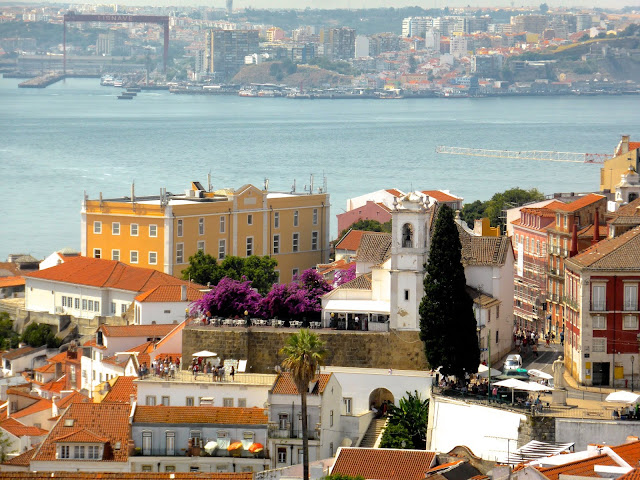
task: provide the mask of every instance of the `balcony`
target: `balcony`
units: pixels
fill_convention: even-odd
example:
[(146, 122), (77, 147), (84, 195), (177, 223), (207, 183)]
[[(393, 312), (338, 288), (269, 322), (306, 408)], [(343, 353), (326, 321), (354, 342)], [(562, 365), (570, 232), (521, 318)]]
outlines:
[(548, 273), (548, 275), (554, 277), (562, 279), (564, 278), (564, 272), (557, 268), (549, 268)]
[(579, 305), (577, 301), (565, 296), (561, 296), (560, 299), (561, 303), (562, 303), (576, 311), (579, 309)]
[(548, 295), (548, 299), (549, 301), (554, 303), (558, 303), (561, 301), (561, 297), (557, 294), (551, 293), (549, 294)]
[(626, 299), (623, 305), (623, 310), (626, 312), (633, 312), (638, 311), (638, 303), (636, 302), (630, 301), (626, 301)]
[(210, 453), (212, 454), (207, 453), (203, 447), (190, 447), (185, 449), (175, 449), (172, 453), (165, 448), (143, 450), (140, 448), (135, 448), (134, 456), (142, 456), (146, 457), (150, 456), (157, 457), (210, 457), (221, 458), (225, 457), (242, 458), (249, 458), (262, 459), (269, 458), (265, 449), (258, 453), (252, 453), (247, 450), (237, 450), (233, 452), (229, 452), (226, 448), (217, 448)]
[[(277, 424), (273, 424), (269, 426), (268, 436), (271, 438), (288, 439), (303, 439), (303, 434), (302, 430), (290, 429), (280, 429)], [(318, 424), (316, 429), (308, 429), (308, 440), (320, 440), (320, 425)]]
[(602, 301), (603, 302), (592, 302), (591, 304), (590, 311), (595, 312), (602, 312), (607, 311), (607, 307), (606, 302)]

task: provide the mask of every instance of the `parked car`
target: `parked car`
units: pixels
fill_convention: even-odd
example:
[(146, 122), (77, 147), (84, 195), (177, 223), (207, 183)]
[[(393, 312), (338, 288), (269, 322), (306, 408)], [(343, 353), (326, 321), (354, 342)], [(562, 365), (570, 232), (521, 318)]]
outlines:
[(516, 370), (522, 368), (522, 357), (517, 354), (512, 354), (507, 356), (506, 360), (504, 363), (503, 369), (505, 372), (509, 370)]

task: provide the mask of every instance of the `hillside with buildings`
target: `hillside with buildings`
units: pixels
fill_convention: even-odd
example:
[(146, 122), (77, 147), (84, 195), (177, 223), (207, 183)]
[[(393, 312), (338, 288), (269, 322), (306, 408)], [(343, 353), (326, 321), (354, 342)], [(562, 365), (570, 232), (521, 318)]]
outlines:
[(249, 65), (242, 68), (235, 76), (232, 81), (234, 83), (246, 84), (257, 83), (276, 83), (283, 84), (294, 87), (299, 87), (301, 83), (304, 88), (312, 88), (329, 86), (349, 85), (352, 80), (352, 76), (342, 75), (328, 70), (313, 66), (305, 65), (298, 65), (294, 72), (289, 74), (286, 69), (278, 68), (283, 63), (279, 62), (269, 62), (258, 65)]

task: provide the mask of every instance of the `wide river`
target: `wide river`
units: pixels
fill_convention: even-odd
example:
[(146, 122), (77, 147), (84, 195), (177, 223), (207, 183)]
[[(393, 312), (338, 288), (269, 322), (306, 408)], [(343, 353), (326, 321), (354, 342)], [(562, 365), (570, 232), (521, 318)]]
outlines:
[[(210, 171), (214, 188), (237, 187), (249, 182), (261, 187), (268, 177), (271, 190), (289, 191), (295, 179), (300, 192), (314, 173), (316, 186), (321, 186), (324, 174), (332, 200), (332, 214), (344, 211), (346, 199), (382, 188), (417, 189), (448, 189), (470, 201), (492, 197), (493, 193), (517, 186), (524, 188), (536, 187), (545, 193), (598, 190), (600, 167), (593, 165), (439, 155), (434, 152), (437, 145), (498, 149), (611, 153), (623, 133), (639, 141), (640, 110), (637, 96), (512, 98), (379, 100), (306, 100), (177, 95), (162, 92), (140, 93), (133, 101), (119, 101), (114, 96), (121, 90), (99, 85), (98, 79), (72, 79), (41, 89), (17, 89), (18, 80), (0, 78), (0, 261), (10, 253), (29, 253), (40, 258), (62, 247), (80, 248), (80, 209), (84, 190), (91, 198), (128, 195), (133, 181), (137, 195), (157, 194), (162, 186), (176, 193), (188, 188), (191, 181), (198, 180), (205, 184)], [(333, 218), (333, 236), (338, 226)]]

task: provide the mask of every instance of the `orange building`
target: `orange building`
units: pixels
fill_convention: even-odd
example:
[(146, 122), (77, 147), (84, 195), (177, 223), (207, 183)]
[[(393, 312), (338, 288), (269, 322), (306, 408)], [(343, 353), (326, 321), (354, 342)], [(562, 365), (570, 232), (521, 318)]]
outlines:
[(327, 263), (329, 256), (329, 193), (284, 193), (261, 190), (252, 185), (245, 185), (237, 189), (205, 190), (199, 182), (194, 182), (184, 194), (171, 194), (164, 190), (157, 196), (136, 197), (133, 191), (131, 197), (91, 200), (85, 197), (82, 210), (82, 255), (116, 260), (133, 265), (150, 268), (177, 276), (188, 266), (189, 257), (202, 250), (220, 260), (229, 255), (244, 257), (253, 255), (274, 257), (278, 262), (278, 270), (281, 282), (288, 282), (297, 274), (320, 263)]

